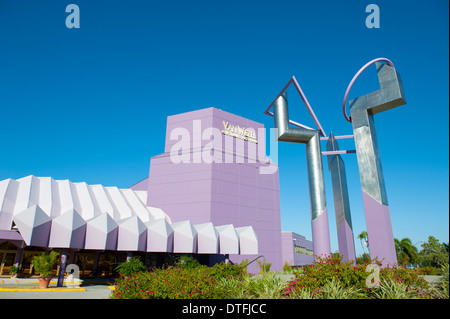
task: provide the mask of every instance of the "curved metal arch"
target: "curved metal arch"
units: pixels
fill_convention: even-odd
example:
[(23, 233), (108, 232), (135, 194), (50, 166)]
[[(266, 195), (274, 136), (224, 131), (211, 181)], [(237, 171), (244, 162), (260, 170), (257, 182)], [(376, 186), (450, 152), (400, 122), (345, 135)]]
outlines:
[(354, 83), (361, 73), (369, 66), (377, 62), (383, 61), (387, 62), (388, 65), (394, 68), (395, 68), (393, 63), (389, 59), (381, 57), (382, 58), (377, 58), (370, 61), (363, 66), (355, 75), (350, 82), (345, 93), (343, 102), (342, 107), (343, 110), (343, 114), (346, 120), (351, 123), (352, 122), (350, 117), (348, 117), (346, 110), (346, 104), (349, 92)]

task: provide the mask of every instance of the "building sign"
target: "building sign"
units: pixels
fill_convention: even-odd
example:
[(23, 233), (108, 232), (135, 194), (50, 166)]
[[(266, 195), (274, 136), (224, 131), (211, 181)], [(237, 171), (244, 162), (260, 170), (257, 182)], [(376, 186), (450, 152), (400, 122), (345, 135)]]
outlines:
[(239, 125), (233, 125), (228, 122), (223, 121), (224, 130), (223, 128), (222, 133), (222, 134), (227, 135), (241, 139), (254, 143), (258, 143), (255, 132), (253, 129), (249, 129), (244, 127), (240, 127)]

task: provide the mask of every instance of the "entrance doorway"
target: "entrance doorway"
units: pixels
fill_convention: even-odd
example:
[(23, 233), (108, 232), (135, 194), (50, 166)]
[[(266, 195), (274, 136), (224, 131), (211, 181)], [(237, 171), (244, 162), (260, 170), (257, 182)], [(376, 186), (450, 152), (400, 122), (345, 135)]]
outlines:
[(14, 264), (16, 256), (16, 252), (6, 251), (0, 251), (1, 264), (0, 265), (0, 275), (5, 276), (10, 275), (10, 269)]
[(13, 266), (15, 262), (17, 251), (17, 247), (11, 243), (7, 241), (0, 244), (0, 276), (9, 276), (10, 274), (10, 270), (11, 266)]

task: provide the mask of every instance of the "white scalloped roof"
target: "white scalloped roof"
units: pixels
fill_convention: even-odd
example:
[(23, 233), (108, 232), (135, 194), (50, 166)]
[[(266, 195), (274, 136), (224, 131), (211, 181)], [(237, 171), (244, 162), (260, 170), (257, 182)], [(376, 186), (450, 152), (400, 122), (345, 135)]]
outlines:
[(161, 209), (146, 206), (147, 191), (134, 191), (130, 189), (120, 189), (116, 187), (105, 187), (101, 185), (89, 185), (84, 182), (74, 183), (67, 180), (55, 180), (50, 177), (38, 177), (31, 175), (17, 180), (9, 179), (0, 181), (0, 207), (1, 211), (0, 222), (0, 229), (11, 230), (12, 217), (30, 207), (34, 205), (38, 206), (52, 219), (72, 210), (76, 210), (85, 221), (104, 213), (109, 214), (116, 222), (137, 215), (144, 223), (164, 217), (170, 224), (170, 218)]
[(0, 182), (0, 230), (13, 231), (16, 227), (26, 244), (30, 246), (57, 248), (159, 252), (239, 254), (241, 252), (248, 254), (258, 254), (258, 245), (256, 234), (251, 226), (236, 228), (232, 225), (215, 226), (211, 223), (194, 225), (188, 220), (172, 223), (169, 217), (159, 208), (146, 206), (147, 192), (99, 185), (89, 185), (85, 183), (73, 183), (67, 180), (55, 180), (49, 177), (36, 177), (31, 175), (17, 180), (7, 179)]

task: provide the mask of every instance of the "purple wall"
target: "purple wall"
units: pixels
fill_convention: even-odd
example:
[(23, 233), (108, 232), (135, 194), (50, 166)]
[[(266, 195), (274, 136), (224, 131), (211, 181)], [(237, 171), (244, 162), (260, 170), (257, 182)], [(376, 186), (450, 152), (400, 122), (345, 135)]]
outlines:
[(135, 191), (147, 191), (148, 189), (148, 177), (135, 184), (130, 187), (129, 188)]
[(287, 261), (289, 265), (296, 266), (300, 266), (310, 264), (313, 262), (313, 256), (301, 253), (295, 253), (295, 245), (305, 248), (311, 251), (313, 250), (313, 246), (312, 242), (307, 240), (304, 236), (291, 232), (281, 232), (282, 248), (282, 258), (283, 264)]
[[(281, 270), (283, 265), (281, 255), (281, 231), (278, 169), (274, 174), (260, 174), (259, 167), (269, 165), (257, 161), (257, 146), (261, 147), (261, 151), (265, 156), (265, 135), (257, 130), (265, 127), (261, 124), (215, 108), (208, 108), (201, 110), (170, 116), (167, 121), (165, 152), (151, 158), (150, 171), (148, 181), (148, 205), (161, 208), (175, 222), (189, 219), (194, 224), (210, 222), (217, 226), (231, 223), (236, 227), (252, 225), (258, 237), (259, 255), (264, 255), (267, 261), (272, 263), (271, 270)], [(221, 133), (227, 123), (242, 128), (252, 128), (258, 144)], [(234, 263), (247, 258), (252, 261), (257, 255), (231, 255), (230, 258)], [(252, 272), (258, 272), (255, 262), (248, 270)], [(205, 150), (209, 146), (214, 147), (213, 151)], [(141, 187), (143, 181), (132, 187)], [(181, 156), (185, 156), (182, 163)], [(220, 163), (214, 161), (221, 159)]]

